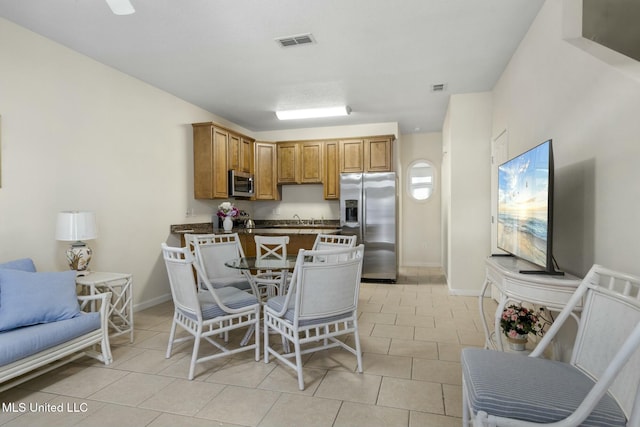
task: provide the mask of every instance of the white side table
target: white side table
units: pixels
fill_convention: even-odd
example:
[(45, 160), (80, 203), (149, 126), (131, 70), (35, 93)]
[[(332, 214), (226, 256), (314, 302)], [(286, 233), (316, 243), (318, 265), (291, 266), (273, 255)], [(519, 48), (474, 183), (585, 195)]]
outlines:
[(90, 272), (85, 275), (76, 277), (76, 283), (81, 286), (87, 287), (90, 295), (102, 292), (112, 292), (112, 297), (108, 313), (108, 322), (110, 329), (114, 331), (109, 334), (112, 336), (117, 336), (130, 333), (130, 342), (133, 343), (134, 329), (132, 287), (132, 275), (127, 273), (97, 272)]
[[(526, 261), (513, 257), (498, 257), (488, 257), (486, 261), (486, 277), (479, 297), (479, 308), (485, 334), (485, 347), (503, 351), (504, 348), (500, 331), (500, 321), (503, 309), (509, 302), (520, 303), (527, 302), (545, 307), (553, 311), (560, 311), (567, 303), (581, 282), (580, 278), (567, 274), (563, 276), (552, 276), (541, 274), (521, 274), (520, 270), (529, 270), (537, 268)], [(491, 285), (495, 286), (500, 296), (494, 318), (493, 333), (489, 329), (484, 312), (483, 299), (487, 290)], [(579, 304), (572, 315), (577, 322), (578, 318), (576, 313), (581, 311), (583, 304)]]

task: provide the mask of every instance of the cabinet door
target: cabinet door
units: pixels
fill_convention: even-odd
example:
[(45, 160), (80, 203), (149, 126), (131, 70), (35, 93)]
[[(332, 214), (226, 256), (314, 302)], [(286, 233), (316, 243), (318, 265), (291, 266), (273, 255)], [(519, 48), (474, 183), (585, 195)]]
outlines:
[(227, 133), (210, 125), (193, 125), (194, 135), (193, 139), (194, 157), (194, 197), (197, 199), (205, 199), (224, 198), (228, 197), (227, 177)]
[(300, 144), (300, 158), (301, 170), (299, 183), (322, 183), (323, 171), (323, 151), (324, 143), (321, 141), (312, 141), (308, 142), (304, 142)]
[(255, 172), (255, 200), (279, 200), (280, 198), (277, 188), (277, 180), (276, 173), (277, 161), (276, 144), (272, 143), (254, 142), (255, 149), (254, 164)]
[(298, 143), (277, 143), (277, 175), (278, 183), (297, 183), (298, 181), (299, 160), (298, 151)]
[(364, 139), (355, 139), (353, 140), (342, 140), (339, 142), (340, 154), (340, 172), (364, 172)]
[(248, 173), (253, 173), (253, 141), (249, 139), (242, 137), (240, 143), (240, 162), (239, 167), (241, 171)]
[(194, 197), (197, 199), (213, 199), (213, 166), (212, 162), (213, 158), (212, 134), (213, 128), (209, 125), (205, 126), (193, 125), (193, 132), (194, 168)]
[(325, 143), (324, 148), (324, 167), (323, 186), (324, 198), (330, 200), (339, 199), (339, 150), (337, 141), (330, 141)]
[(377, 138), (365, 139), (365, 172), (385, 172), (392, 171), (391, 142), (393, 141), (388, 137)]
[(231, 169), (241, 171), (241, 152), (242, 148), (241, 143), (242, 138), (240, 136), (233, 133), (229, 133), (228, 138), (228, 168)]
[(228, 198), (228, 168), (227, 164), (228, 150), (228, 132), (214, 127), (213, 132), (213, 198)]

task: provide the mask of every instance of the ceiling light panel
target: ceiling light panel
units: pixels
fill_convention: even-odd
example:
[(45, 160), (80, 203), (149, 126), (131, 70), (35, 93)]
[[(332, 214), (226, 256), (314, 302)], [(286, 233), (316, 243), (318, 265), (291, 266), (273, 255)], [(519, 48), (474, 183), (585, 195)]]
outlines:
[(289, 110), (276, 111), (276, 115), (279, 120), (290, 120), (312, 118), (346, 116), (350, 114), (351, 110), (348, 106), (337, 106), (339, 107), (317, 108), (311, 109)]

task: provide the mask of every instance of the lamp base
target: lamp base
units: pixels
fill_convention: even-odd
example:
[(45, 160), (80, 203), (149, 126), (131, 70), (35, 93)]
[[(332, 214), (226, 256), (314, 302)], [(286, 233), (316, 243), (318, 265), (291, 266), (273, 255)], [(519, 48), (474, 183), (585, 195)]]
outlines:
[(70, 270), (83, 271), (87, 270), (92, 256), (92, 249), (82, 242), (82, 244), (74, 243), (66, 252), (66, 257), (69, 264)]

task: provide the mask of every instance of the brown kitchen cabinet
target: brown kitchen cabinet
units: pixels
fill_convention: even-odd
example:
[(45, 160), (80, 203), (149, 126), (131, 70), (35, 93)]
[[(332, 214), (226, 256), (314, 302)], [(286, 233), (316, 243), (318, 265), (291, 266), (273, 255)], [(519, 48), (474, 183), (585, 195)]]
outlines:
[(228, 197), (228, 176), (227, 171), (228, 133), (226, 130), (218, 128), (209, 123), (193, 124), (194, 176), (194, 197), (197, 199), (207, 199), (224, 198)]
[(391, 150), (392, 146), (393, 136), (381, 136), (379, 137), (371, 137), (359, 139), (352, 139), (340, 140), (339, 150), (340, 168), (340, 172), (384, 172), (393, 171)]
[(339, 199), (339, 145), (338, 141), (327, 141), (324, 145), (324, 164), (323, 189), (324, 199), (329, 200), (335, 200)]
[(241, 135), (230, 132), (228, 138), (228, 169), (231, 169), (247, 173), (253, 173), (253, 140), (252, 140)]
[(277, 149), (275, 143), (263, 142), (254, 142), (254, 169), (255, 189), (254, 200), (280, 200), (280, 195), (277, 186)]
[(298, 171), (300, 167), (299, 162), (299, 147), (297, 142), (281, 142), (277, 144), (277, 182), (280, 184), (294, 184), (298, 182)]
[(323, 153), (324, 141), (306, 141), (302, 142), (278, 142), (278, 184), (286, 184), (322, 183), (323, 171)]
[(391, 149), (393, 138), (388, 136), (384, 136), (382, 137), (368, 138), (364, 140), (364, 146), (365, 172), (388, 172), (393, 170)]

